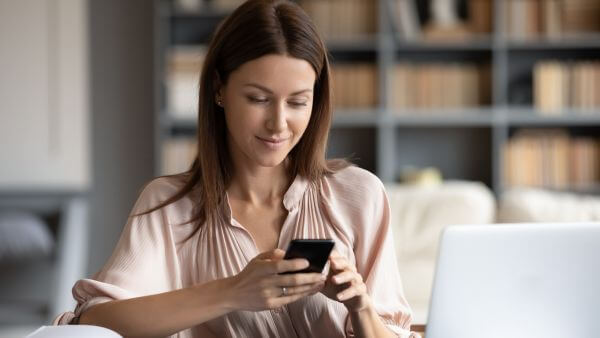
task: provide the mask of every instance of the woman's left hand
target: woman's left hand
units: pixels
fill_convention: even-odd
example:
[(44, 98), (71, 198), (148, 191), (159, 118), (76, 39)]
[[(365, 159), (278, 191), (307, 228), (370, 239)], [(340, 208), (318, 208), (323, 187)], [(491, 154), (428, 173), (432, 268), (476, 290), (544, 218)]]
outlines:
[(329, 258), (330, 267), (329, 274), (324, 287), (321, 292), (329, 298), (343, 303), (350, 312), (358, 312), (367, 309), (370, 305), (370, 299), (368, 295), (366, 286), (363, 281), (362, 277), (357, 271), (354, 265), (350, 264), (347, 259), (334, 250), (331, 254)]

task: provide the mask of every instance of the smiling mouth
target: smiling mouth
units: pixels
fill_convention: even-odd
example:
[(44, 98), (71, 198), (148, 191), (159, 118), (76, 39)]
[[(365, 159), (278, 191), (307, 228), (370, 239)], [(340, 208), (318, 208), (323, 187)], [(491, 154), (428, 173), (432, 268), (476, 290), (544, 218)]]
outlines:
[(262, 141), (273, 144), (279, 144), (287, 140), (288, 139), (274, 139), (258, 137), (258, 136), (256, 137)]

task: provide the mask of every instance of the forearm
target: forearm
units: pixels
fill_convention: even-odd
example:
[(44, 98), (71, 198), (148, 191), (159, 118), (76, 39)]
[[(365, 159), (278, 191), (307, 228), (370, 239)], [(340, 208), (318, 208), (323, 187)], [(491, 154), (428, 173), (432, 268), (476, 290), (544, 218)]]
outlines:
[(97, 305), (90, 308), (81, 315), (80, 323), (100, 326), (109, 328), (127, 337), (164, 337), (223, 315), (232, 310), (228, 302), (226, 280), (218, 280), (187, 288), (159, 294), (124, 300), (113, 301)]
[(378, 337), (396, 337), (383, 323), (372, 305), (363, 310), (349, 313), (355, 337), (365, 338)]

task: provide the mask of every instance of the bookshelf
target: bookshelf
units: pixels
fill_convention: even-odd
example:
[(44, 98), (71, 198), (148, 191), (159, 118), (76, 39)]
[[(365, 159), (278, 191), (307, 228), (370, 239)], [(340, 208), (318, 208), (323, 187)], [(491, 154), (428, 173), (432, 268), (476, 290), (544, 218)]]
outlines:
[[(330, 24), (322, 13), (339, 11), (342, 0), (331, 0), (332, 6), (324, 9), (322, 0), (313, 11), (319, 11), (319, 17), (314, 17), (317, 25), (323, 31), (332, 59), (334, 76), (345, 65), (368, 65), (373, 73), (376, 90), (357, 104), (342, 104), (336, 108), (328, 148), (328, 157), (349, 157), (356, 164), (375, 173), (385, 182), (395, 182), (404, 168), (433, 166), (440, 169), (444, 178), (483, 181), (498, 195), (508, 186), (505, 150), (515, 134), (524, 129), (549, 130), (561, 129), (576, 137), (600, 139), (600, 103), (586, 108), (563, 105), (550, 115), (535, 105), (534, 68), (541, 62), (555, 61), (571, 64), (600, 60), (600, 26), (584, 32), (578, 25), (573, 33), (566, 28), (574, 18), (550, 21), (551, 7), (562, 4), (563, 0), (463, 0), (463, 11), (480, 14), (464, 20), (472, 29), (467, 37), (451, 38), (435, 35), (430, 39), (423, 38), (428, 28), (422, 23), (417, 29), (399, 21), (398, 8), (407, 4), (422, 18), (424, 1), (398, 0), (352, 0), (343, 3), (371, 2), (373, 9), (344, 8), (345, 13), (373, 13), (374, 17), (359, 23), (362, 29), (348, 34)], [(218, 22), (231, 11), (218, 0), (198, 1), (195, 7), (183, 12), (172, 0), (155, 0), (156, 120), (156, 174), (162, 174), (163, 144), (169, 140), (194, 135), (195, 119), (193, 113), (181, 118), (170, 112), (165, 81), (168, 67), (167, 52), (178, 46), (197, 47), (208, 42), (210, 34)], [(401, 87), (395, 74), (402, 63), (408, 66), (418, 89)], [(586, 187), (568, 185), (559, 190), (600, 193), (598, 178)], [(535, 15), (539, 26), (515, 28), (519, 14), (527, 21), (528, 15)], [(421, 95), (423, 100), (409, 103), (398, 102), (400, 90), (414, 90), (403, 94), (406, 99)], [(573, 4), (587, 0), (569, 1), (568, 15), (585, 15)], [(465, 95), (478, 91), (477, 97), (466, 97), (458, 103), (451, 100), (456, 96)], [(598, 96), (600, 84), (595, 84), (589, 95)], [(308, 13), (316, 0), (303, 0), (301, 4), (309, 3)], [(434, 100), (450, 89), (453, 94)], [(524, 35), (518, 29), (529, 30)], [(462, 86), (448, 85), (461, 82)], [(525, 14), (518, 12), (526, 7)]]

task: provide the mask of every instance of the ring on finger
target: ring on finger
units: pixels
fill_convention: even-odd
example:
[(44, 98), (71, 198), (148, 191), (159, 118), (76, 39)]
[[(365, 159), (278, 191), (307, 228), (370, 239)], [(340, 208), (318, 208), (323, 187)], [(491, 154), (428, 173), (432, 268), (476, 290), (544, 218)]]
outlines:
[(287, 296), (288, 292), (288, 289), (285, 287), (281, 287), (282, 291), (281, 295), (282, 297)]

